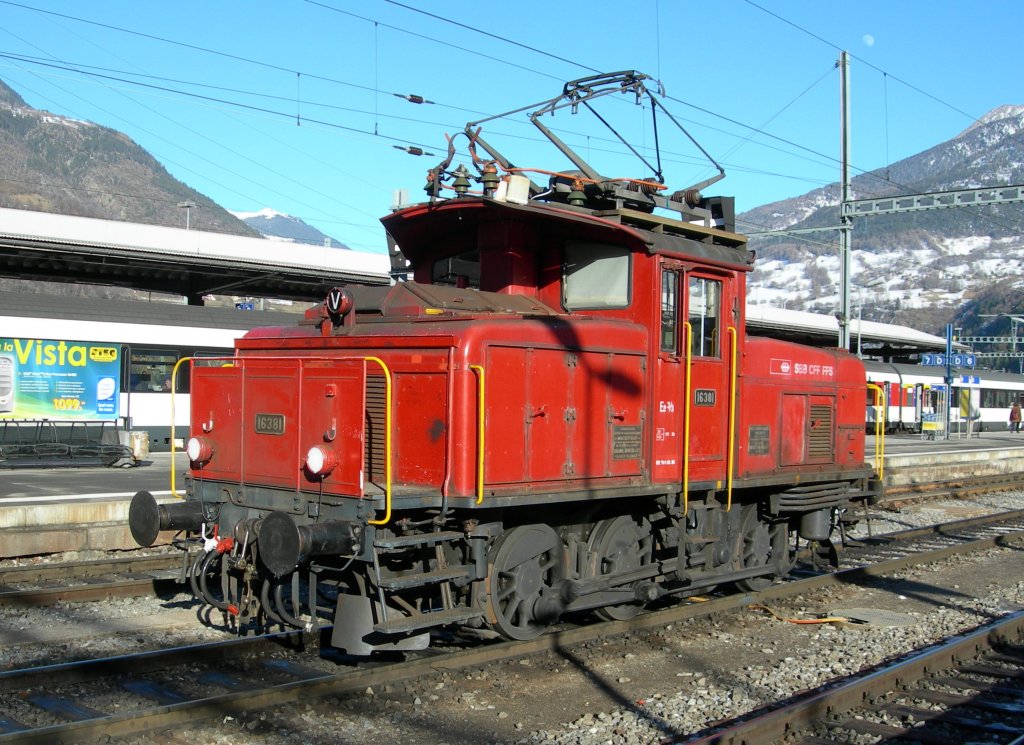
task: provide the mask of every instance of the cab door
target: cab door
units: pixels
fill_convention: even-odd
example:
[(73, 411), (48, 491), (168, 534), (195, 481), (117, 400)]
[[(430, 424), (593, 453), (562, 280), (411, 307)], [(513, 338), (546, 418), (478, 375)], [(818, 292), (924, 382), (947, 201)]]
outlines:
[(655, 396), (653, 402), (653, 431), (652, 456), (654, 481), (663, 482), (724, 482), (726, 475), (730, 408), (731, 350), (738, 323), (736, 305), (735, 275), (691, 267), (679, 262), (664, 260), (661, 268), (659, 333)]
[(655, 376), (655, 395), (652, 404), (652, 480), (662, 483), (678, 483), (682, 481), (684, 411), (682, 394), (685, 378), (685, 328), (682, 322), (683, 305), (682, 294), (684, 268), (681, 263), (663, 259), (660, 276), (660, 299), (659, 316), (654, 320), (653, 327), (659, 329)]
[(679, 395), (683, 402), (684, 420), (688, 409), (688, 441), (689, 481), (725, 481), (730, 409), (730, 379), (731, 351), (736, 329), (732, 319), (733, 292), (731, 278), (693, 269), (684, 274), (683, 298), (685, 302), (685, 315), (688, 325), (686, 334), (689, 360), (689, 386), (685, 380)]

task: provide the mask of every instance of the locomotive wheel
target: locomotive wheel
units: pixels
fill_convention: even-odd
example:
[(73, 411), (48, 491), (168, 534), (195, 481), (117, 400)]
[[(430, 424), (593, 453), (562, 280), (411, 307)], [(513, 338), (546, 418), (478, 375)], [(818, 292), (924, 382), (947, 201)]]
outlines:
[[(619, 574), (635, 570), (652, 562), (654, 542), (650, 522), (644, 517), (637, 518), (627, 515), (622, 515), (601, 522), (591, 535), (589, 546), (591, 551), (593, 576), (598, 577)], [(626, 603), (620, 605), (603, 607), (595, 610), (595, 615), (605, 620), (627, 620), (637, 615), (643, 606), (638, 603)]]
[(758, 508), (756, 504), (750, 504), (743, 507), (744, 512), (741, 524), (741, 531), (739, 539), (739, 569), (747, 569), (757, 567), (772, 567), (772, 574), (735, 581), (736, 587), (743, 591), (755, 592), (765, 589), (772, 584), (775, 579), (783, 576), (789, 571), (790, 563), (788, 552), (788, 530), (785, 521), (769, 525), (758, 518)]
[(545, 629), (547, 624), (537, 619), (534, 609), (542, 593), (549, 590), (563, 578), (563, 543), (552, 528), (542, 523), (515, 527), (497, 538), (491, 559), (486, 601), (487, 615), (490, 626), (509, 639), (526, 640), (539, 636)]

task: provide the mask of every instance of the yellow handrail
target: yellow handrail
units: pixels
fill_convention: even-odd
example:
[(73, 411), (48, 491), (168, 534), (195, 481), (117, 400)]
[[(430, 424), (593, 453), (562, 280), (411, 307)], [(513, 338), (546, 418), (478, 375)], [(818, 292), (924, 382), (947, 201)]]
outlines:
[(386, 385), (385, 450), (385, 516), (379, 520), (368, 520), (369, 525), (383, 525), (390, 521), (392, 509), (392, 379), (390, 371), (386, 364), (378, 357), (366, 356), (363, 361), (375, 362), (381, 367), (384, 373)]
[(685, 356), (685, 369), (684, 400), (685, 404), (684, 415), (683, 472), (683, 515), (685, 521), (688, 510), (689, 470), (690, 430), (690, 417), (692, 405), (691, 396), (692, 342), (691, 344), (692, 326), (688, 321), (684, 321), (683, 325), (685, 332), (684, 342), (686, 351)]
[(171, 449), (170, 470), (170, 479), (171, 495), (180, 499), (185, 499), (186, 495), (181, 495), (176, 492), (175, 469), (176, 454), (175, 441), (175, 397), (177, 386), (177, 375), (179, 366), (185, 362), (190, 362), (195, 358), (191, 357), (183, 357), (177, 361), (172, 370), (171, 381), (171, 397), (170, 414), (171, 418), (170, 431), (170, 445)]
[(887, 421), (887, 402), (883, 394), (881, 387), (875, 384), (868, 383), (866, 387), (874, 392), (874, 406), (876, 407), (875, 438), (875, 469), (880, 480), (884, 475), (884, 447), (885, 425)]
[(731, 326), (726, 329), (730, 337), (730, 367), (729, 412), (727, 463), (727, 511), (731, 511), (731, 504), (735, 465), (735, 455), (734, 451), (735, 439), (736, 399), (737, 361), (737, 329)]
[(478, 401), (477, 476), (477, 493), (476, 504), (482, 504), (484, 498), (485, 424), (485, 372), (483, 366), (470, 364), (469, 368), (477, 373)]

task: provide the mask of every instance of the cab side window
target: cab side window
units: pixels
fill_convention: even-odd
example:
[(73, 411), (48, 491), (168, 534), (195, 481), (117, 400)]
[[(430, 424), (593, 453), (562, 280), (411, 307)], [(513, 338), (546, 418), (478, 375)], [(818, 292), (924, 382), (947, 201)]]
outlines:
[(722, 281), (691, 275), (688, 280), (688, 320), (691, 325), (692, 333), (690, 341), (691, 355), (695, 357), (720, 357), (720, 342)]
[(661, 296), (661, 330), (660, 334), (661, 344), (661, 351), (671, 354), (678, 354), (678, 300), (679, 272), (665, 269), (662, 273)]

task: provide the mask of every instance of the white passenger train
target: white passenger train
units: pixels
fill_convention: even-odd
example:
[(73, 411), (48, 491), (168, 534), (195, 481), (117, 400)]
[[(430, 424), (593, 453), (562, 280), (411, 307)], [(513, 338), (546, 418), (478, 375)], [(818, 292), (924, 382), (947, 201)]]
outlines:
[[(0, 292), (0, 337), (7, 339), (100, 343), (118, 347), (121, 359), (119, 405), (117, 428), (148, 432), (150, 451), (170, 450), (171, 426), (171, 373), (178, 360), (185, 357), (222, 356), (233, 354), (233, 341), (256, 326), (294, 325), (307, 305), (296, 304), (296, 313), (190, 306), (168, 303), (127, 302), (92, 298), (59, 297)], [(42, 436), (45, 440), (53, 429), (69, 426), (67, 422), (47, 421), (42, 429), (40, 423), (17, 415), (9, 404), (0, 405), (0, 448)], [(175, 440), (187, 440), (189, 428), (189, 365), (182, 365), (177, 374), (174, 407)], [(11, 366), (0, 364), (0, 400), (13, 381), (3, 372)]]
[[(1015, 402), (1024, 404), (1024, 375), (993, 371), (952, 370), (952, 386), (947, 386), (945, 367), (883, 363), (866, 361), (867, 382), (883, 389), (886, 405), (886, 432), (925, 432), (938, 420), (942, 420), (948, 401), (950, 432), (1007, 431), (1010, 407)], [(868, 390), (867, 423), (869, 431), (873, 430), (882, 407), (875, 406), (872, 393)]]

